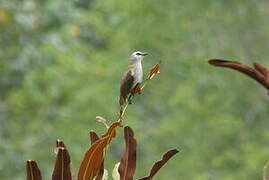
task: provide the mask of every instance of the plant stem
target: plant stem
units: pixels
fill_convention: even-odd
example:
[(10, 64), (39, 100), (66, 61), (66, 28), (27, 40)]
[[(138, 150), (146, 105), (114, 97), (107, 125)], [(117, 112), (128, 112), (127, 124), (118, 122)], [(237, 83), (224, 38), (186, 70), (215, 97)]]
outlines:
[[(120, 116), (118, 120), (118, 121), (122, 122), (123, 118), (126, 113), (127, 108), (129, 104), (129, 102), (126, 102), (126, 103), (122, 111), (121, 113), (120, 111)], [(139, 89), (143, 90), (147, 84), (148, 80), (146, 79), (143, 84), (141, 88)], [(129, 95), (127, 99), (129, 99), (129, 96), (131, 95)]]
[(129, 104), (127, 101), (122, 111), (121, 113), (120, 111), (120, 116), (118, 121), (122, 121), (123, 118), (126, 112), (126, 110)]

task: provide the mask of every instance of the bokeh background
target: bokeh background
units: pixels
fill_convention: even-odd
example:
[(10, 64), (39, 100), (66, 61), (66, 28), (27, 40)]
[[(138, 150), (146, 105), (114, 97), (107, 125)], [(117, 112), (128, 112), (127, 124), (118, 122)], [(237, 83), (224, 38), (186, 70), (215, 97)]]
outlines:
[[(56, 0), (1, 0), (0, 5), (0, 175), (1, 180), (20, 180), (25, 178), (25, 160), (32, 159), (37, 161), (45, 180), (51, 177), (55, 156), (53, 152), (55, 140), (60, 139), (65, 142), (70, 152), (74, 168), (76, 173), (84, 154), (89, 146), (88, 130), (93, 129), (100, 134), (105, 131), (105, 126), (95, 121), (95, 116), (100, 115), (106, 118), (111, 122), (116, 120), (118, 108), (119, 80), (128, 63), (130, 54), (136, 50), (147, 51), (152, 55), (145, 58), (144, 67), (146, 72), (155, 64), (161, 60), (162, 64), (161, 74), (151, 81), (142, 95), (136, 98), (134, 104), (129, 107), (126, 124), (133, 126), (138, 143), (138, 160), (136, 178), (147, 175), (152, 165), (167, 149), (178, 148), (183, 151), (171, 160), (163, 170), (156, 176), (156, 180), (172, 179), (219, 180), (227, 180), (242, 179), (246, 180), (261, 179), (263, 166), (269, 159), (269, 100), (265, 90), (255, 82), (240, 74), (231, 70), (212, 67), (205, 60), (209, 58), (220, 58), (238, 60), (247, 64), (257, 61), (269, 66), (269, 0), (263, 0), (151, 0)], [(119, 137), (113, 141), (106, 159), (106, 168), (110, 172), (119, 160), (124, 147), (121, 130), (118, 130)]]

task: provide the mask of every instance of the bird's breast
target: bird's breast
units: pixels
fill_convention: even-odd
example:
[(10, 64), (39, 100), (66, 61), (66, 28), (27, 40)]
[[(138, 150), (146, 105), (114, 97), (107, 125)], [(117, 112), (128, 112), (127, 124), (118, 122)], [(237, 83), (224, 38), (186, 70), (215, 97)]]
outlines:
[(134, 75), (135, 79), (135, 83), (133, 84), (141, 83), (143, 79), (143, 73), (142, 64), (141, 63), (137, 63), (135, 70), (134, 68), (135, 73), (134, 71), (135, 77)]

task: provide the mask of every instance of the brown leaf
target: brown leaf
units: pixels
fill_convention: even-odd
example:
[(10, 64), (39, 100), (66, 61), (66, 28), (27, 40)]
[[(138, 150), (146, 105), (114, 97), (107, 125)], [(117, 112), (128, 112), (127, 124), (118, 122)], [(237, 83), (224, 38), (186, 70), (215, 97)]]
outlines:
[(66, 147), (63, 141), (62, 141), (58, 139), (56, 142), (56, 146), (57, 148), (61, 147), (66, 148)]
[(116, 133), (115, 128), (121, 125), (121, 123), (119, 122), (116, 122), (112, 123), (106, 133), (98, 140), (94, 143), (92, 145), (89, 149), (85, 154), (84, 158), (81, 164), (78, 175), (78, 180), (92, 180), (97, 174), (101, 166), (104, 159), (104, 152), (107, 146), (116, 135)]
[(99, 138), (99, 137), (95, 131), (92, 130), (89, 132), (90, 136), (91, 144), (92, 144), (98, 140)]
[[(69, 157), (70, 160), (70, 156), (68, 151), (63, 141), (62, 141), (58, 139), (56, 142), (56, 146), (55, 151), (56, 157), (57, 159), (58, 152), (60, 148), (62, 148), (66, 149), (67, 153)], [(69, 167), (71, 174), (73, 180), (74, 178), (74, 174), (73, 169), (71, 161)]]
[(36, 162), (31, 160), (28, 160), (26, 164), (27, 180), (42, 180), (41, 173), (38, 167)]
[(209, 62), (209, 63), (213, 65), (220, 66), (226, 63), (231, 63), (242, 64), (236, 61), (227, 60), (217, 59), (211, 59), (207, 61)]
[(267, 79), (269, 78), (269, 70), (267, 68), (256, 62), (254, 63), (253, 64), (255, 69), (258, 71)]
[(152, 168), (149, 176), (139, 179), (140, 180), (152, 180), (152, 179), (155, 175), (167, 162), (170, 158), (179, 152), (179, 150), (175, 149), (171, 150), (170, 150), (163, 155), (162, 160), (159, 161), (154, 164)]
[[(104, 159), (103, 161), (96, 177), (95, 180), (102, 180), (104, 173)], [(96, 132), (95, 133), (92, 129), (89, 133), (90, 134), (91, 144), (92, 144), (98, 140), (99, 138), (99, 137)]]
[(56, 158), (56, 160), (54, 170), (52, 176), (52, 180), (72, 180), (72, 176), (71, 169), (70, 165), (71, 165), (70, 157), (68, 151), (63, 147), (59, 147), (58, 152)]
[(209, 63), (216, 66), (225, 67), (229, 68), (234, 69), (243, 73), (260, 83), (262, 85), (269, 90), (269, 76), (268, 69), (265, 67), (257, 63), (255, 63), (253, 64), (254, 68), (247, 66), (244, 65), (236, 61), (225, 60), (217, 59), (211, 59), (207, 61), (209, 62)]
[(131, 90), (131, 94), (133, 95), (137, 94), (141, 94), (142, 92), (142, 90), (139, 83)]
[(153, 78), (156, 74), (160, 73), (160, 64), (159, 63), (155, 65), (150, 71), (150, 73), (148, 77), (147, 76), (147, 80), (152, 80)]
[(119, 166), (118, 171), (120, 175), (120, 180), (132, 180), (135, 172), (136, 166), (136, 140), (134, 137), (134, 133), (130, 126), (126, 126), (124, 129), (125, 147), (125, 151), (121, 159), (120, 165)]
[(64, 142), (58, 139), (56, 142), (56, 146), (54, 150), (55, 155), (57, 156), (58, 151), (60, 150), (58, 149), (62, 147), (65, 148), (65, 146)]
[(256, 74), (255, 70), (252, 68), (244, 65), (236, 61), (223, 60), (219, 59), (212, 59), (207, 61), (209, 62), (209, 63), (216, 66), (219, 66), (231, 68), (239, 71), (247, 75), (251, 76), (255, 76)]

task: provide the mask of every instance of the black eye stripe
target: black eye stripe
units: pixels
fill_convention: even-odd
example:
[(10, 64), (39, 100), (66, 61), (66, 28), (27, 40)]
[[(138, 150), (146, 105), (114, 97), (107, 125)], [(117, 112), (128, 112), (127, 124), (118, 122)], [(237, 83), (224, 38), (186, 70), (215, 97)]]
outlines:
[(136, 53), (136, 55), (141, 55), (141, 53)]

